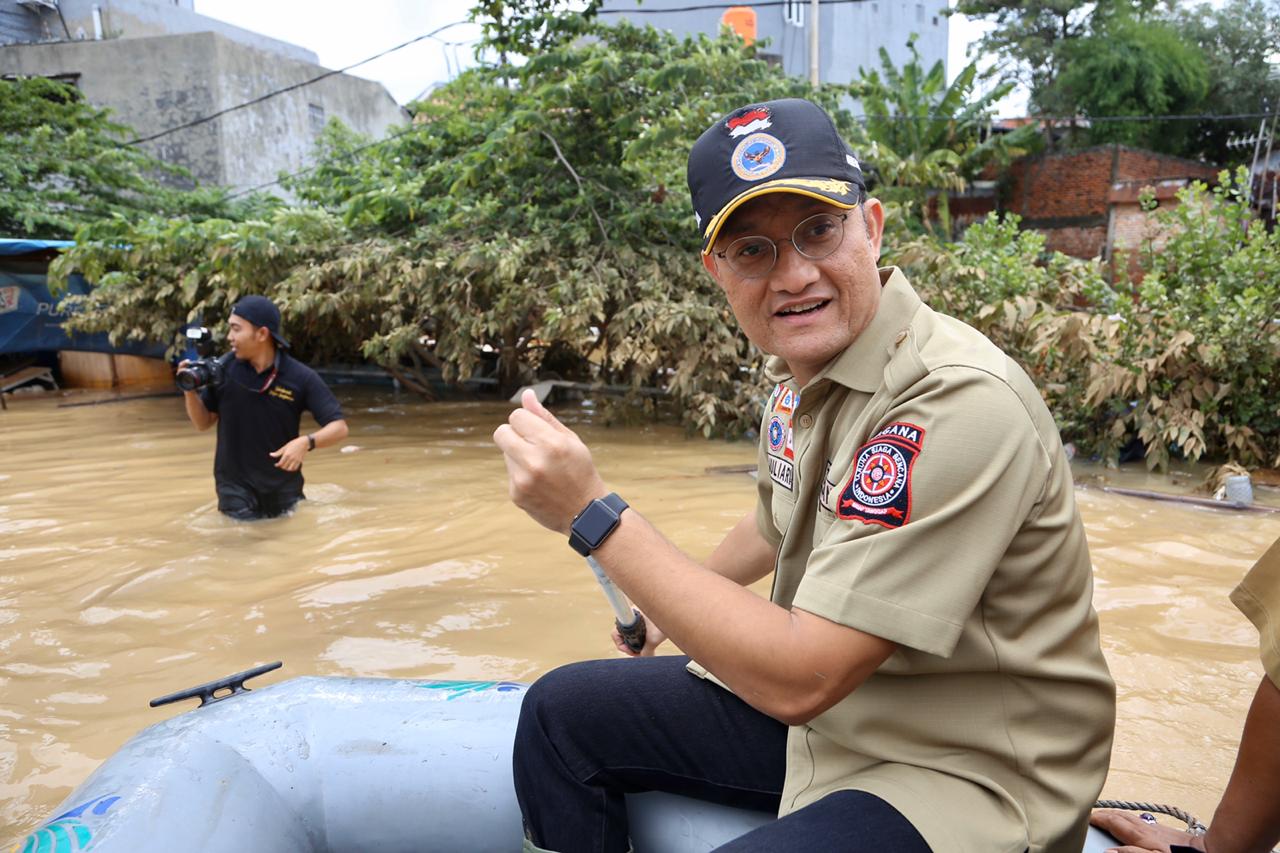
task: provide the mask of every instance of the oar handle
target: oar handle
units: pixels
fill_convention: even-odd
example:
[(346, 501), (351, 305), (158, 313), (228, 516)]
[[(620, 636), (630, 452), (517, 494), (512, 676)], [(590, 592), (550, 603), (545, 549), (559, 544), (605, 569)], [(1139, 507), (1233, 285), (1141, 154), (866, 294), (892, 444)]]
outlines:
[(646, 622), (644, 616), (637, 610), (633, 609), (633, 621), (626, 625), (615, 619), (615, 625), (626, 646), (637, 655), (643, 650), (646, 640)]
[(615, 615), (615, 625), (626, 646), (637, 654), (643, 649), (646, 636), (646, 623), (642, 614), (628, 604), (624, 595), (607, 575), (597, 561), (589, 555), (586, 560), (602, 589)]

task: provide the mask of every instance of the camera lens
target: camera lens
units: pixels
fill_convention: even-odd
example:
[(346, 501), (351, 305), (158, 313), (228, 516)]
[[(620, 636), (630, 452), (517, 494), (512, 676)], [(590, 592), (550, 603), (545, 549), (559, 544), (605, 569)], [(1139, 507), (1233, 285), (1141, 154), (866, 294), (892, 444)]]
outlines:
[(208, 367), (202, 364), (196, 363), (176, 372), (175, 381), (179, 389), (183, 391), (194, 391), (206, 384), (208, 380)]

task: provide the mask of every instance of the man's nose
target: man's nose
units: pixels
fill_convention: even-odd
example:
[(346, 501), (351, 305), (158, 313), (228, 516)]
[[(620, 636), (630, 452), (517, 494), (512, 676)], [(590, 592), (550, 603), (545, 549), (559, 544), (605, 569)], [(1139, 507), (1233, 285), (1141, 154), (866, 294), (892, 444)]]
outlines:
[(818, 270), (815, 262), (801, 254), (790, 239), (784, 239), (776, 244), (777, 258), (770, 277), (769, 285), (772, 290), (788, 292), (799, 292), (817, 280)]

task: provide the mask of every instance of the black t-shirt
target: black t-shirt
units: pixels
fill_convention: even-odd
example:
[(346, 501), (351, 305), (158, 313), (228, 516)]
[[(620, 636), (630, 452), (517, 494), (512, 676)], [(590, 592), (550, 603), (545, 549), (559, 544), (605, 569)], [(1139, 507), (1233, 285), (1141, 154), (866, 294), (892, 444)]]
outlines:
[(265, 493), (301, 491), (303, 484), (302, 472), (287, 472), (274, 466), (278, 460), (268, 455), (298, 436), (302, 411), (309, 410), (321, 426), (343, 417), (339, 403), (314, 370), (280, 350), (279, 373), (264, 393), (260, 391), (270, 376), (272, 367), (259, 374), (247, 360), (234, 359), (227, 368), (225, 380), (218, 389), (207, 387), (200, 392), (205, 408), (219, 415), (214, 473), (217, 483), (234, 483)]

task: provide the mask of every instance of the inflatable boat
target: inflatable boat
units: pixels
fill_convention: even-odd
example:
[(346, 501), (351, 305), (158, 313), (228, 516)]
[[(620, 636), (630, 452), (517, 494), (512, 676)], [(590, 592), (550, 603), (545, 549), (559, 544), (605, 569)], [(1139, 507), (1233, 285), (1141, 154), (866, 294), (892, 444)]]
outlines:
[[(513, 682), (422, 681), (304, 676), (250, 691), (243, 682), (277, 663), (153, 701), (153, 706), (187, 698), (201, 698), (198, 708), (146, 728), (108, 759), (56, 809), (53, 817), (13, 847), (14, 853), (137, 853), (183, 851), (194, 853), (297, 853), (304, 851), (499, 853), (521, 849), (521, 822), (511, 777), (511, 747), (525, 685)], [(635, 853), (703, 853), (774, 818), (771, 814), (734, 809), (657, 792), (627, 797)], [(1103, 853), (1109, 840), (1092, 828), (1084, 853)]]

